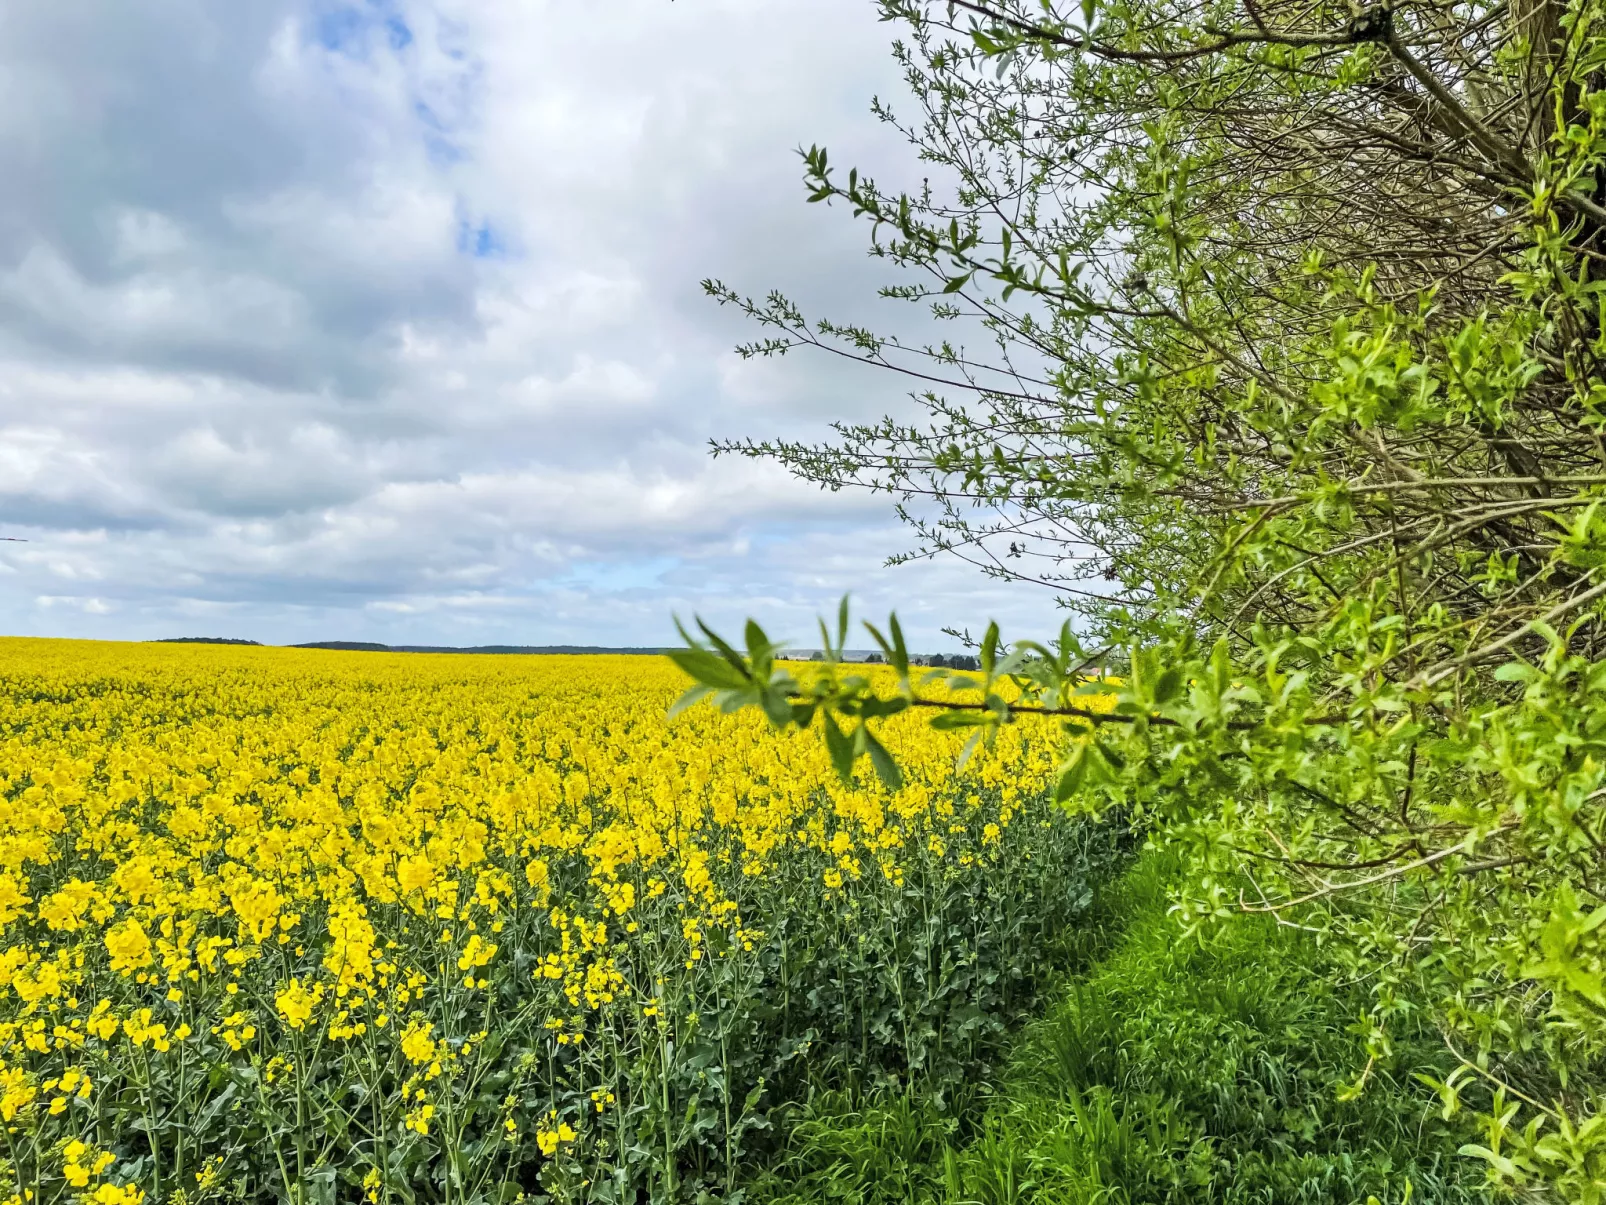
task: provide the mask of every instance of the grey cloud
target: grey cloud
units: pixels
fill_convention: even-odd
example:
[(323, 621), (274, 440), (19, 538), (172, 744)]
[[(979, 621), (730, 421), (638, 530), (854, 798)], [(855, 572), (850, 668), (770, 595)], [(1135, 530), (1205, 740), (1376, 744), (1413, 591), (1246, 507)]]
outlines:
[(863, 255), (864, 229), (801, 199), (795, 145), (828, 140), (836, 157), (918, 166), (865, 107), (898, 84), (868, 0), (623, 0), (608, 13), (558, 0), (514, 6), (486, 0), (246, 0), (221, 8), (188, 0), (72, 0), (0, 14), (0, 457), (0, 532), (30, 541), (0, 545), (0, 626), (11, 631), (131, 638), (215, 630), (273, 641), (344, 637), (428, 643), (666, 640), (673, 609), (731, 618), (756, 610), (806, 635), (811, 614), (853, 583), (876, 605), (898, 603), (931, 641), (942, 623), (990, 610), (1046, 616), (1047, 600), (998, 595), (962, 565), (877, 569), (903, 542), (882, 498), (817, 492), (764, 465), (707, 458), (709, 436), (818, 433), (827, 417), (863, 418), (902, 405), (897, 381), (819, 359), (741, 364), (728, 349), (751, 333), (702, 297), (696, 281), (711, 273), (757, 291), (784, 286), (812, 305), (885, 324), (908, 319), (871, 299), (883, 267)]
[(10, 335), (67, 358), (216, 372), (265, 383), (370, 391), (389, 379), (385, 334), (400, 320), (472, 324), (474, 274), (458, 250), (459, 200), (449, 175), (436, 170), (417, 109), (432, 73), (466, 73), (464, 66), (419, 55), (354, 56), (320, 45), (315, 36), (316, 9), (254, 0), (221, 8), (171, 0), (130, 8), (80, 0), (62, 5), (12, 7), (3, 19), (7, 118), (0, 118), (0, 160), (6, 164), (9, 191), (0, 225), (0, 315)]

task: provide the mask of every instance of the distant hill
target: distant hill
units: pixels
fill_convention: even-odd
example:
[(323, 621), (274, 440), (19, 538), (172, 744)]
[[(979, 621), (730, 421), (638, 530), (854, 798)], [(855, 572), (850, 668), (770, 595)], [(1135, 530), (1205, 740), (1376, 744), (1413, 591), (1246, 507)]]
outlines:
[(176, 638), (162, 638), (152, 642), (162, 643), (207, 644), (216, 645), (261, 646), (261, 642), (253, 640), (237, 638), (211, 637), (178, 637)]
[[(303, 643), (290, 646), (294, 648), (339, 651), (410, 653), (501, 655), (662, 655), (666, 650), (662, 647), (565, 645), (531, 646), (501, 644), (465, 647), (409, 645), (393, 646), (375, 642), (333, 640)], [(944, 666), (957, 669), (977, 669), (975, 658), (969, 656), (911, 655), (911, 663), (923, 666)], [(236, 638), (208, 637), (177, 637), (155, 641), (159, 643), (173, 643), (260, 646), (261, 642)], [(881, 653), (864, 649), (848, 649), (843, 651), (843, 659), (849, 662), (880, 661)], [(823, 652), (809, 649), (792, 649), (783, 654), (784, 659), (802, 661), (823, 659)]]
[(467, 647), (423, 646), (394, 646), (392, 651), (409, 652), (532, 655), (567, 654), (571, 655), (592, 654), (659, 655), (665, 650), (657, 647), (616, 647), (567, 645), (543, 646), (488, 645)]
[(493, 645), (464, 647), (440, 646), (391, 646), (378, 643), (350, 641), (320, 641), (291, 646), (297, 648), (351, 651), (422, 653), (494, 654), (510, 655), (605, 654), (658, 655), (664, 651), (660, 648), (583, 646), (572, 645), (538, 646)]

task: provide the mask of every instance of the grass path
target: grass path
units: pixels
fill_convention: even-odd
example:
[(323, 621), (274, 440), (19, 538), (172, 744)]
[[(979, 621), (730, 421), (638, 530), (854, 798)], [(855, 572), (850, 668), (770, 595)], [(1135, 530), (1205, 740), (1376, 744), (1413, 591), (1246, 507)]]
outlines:
[(1439, 1120), (1433, 1096), (1413, 1078), (1416, 1071), (1444, 1074), (1443, 1049), (1430, 1031), (1401, 1035), (1389, 1066), (1376, 1068), (1364, 1095), (1344, 1102), (1338, 1091), (1366, 1061), (1356, 1023), (1365, 1005), (1364, 989), (1334, 982), (1303, 935), (1253, 920), (1235, 922), (1205, 944), (1182, 940), (1165, 907), (1166, 868), (1150, 855), (1103, 889), (1087, 926), (1075, 935), (1066, 965), (1078, 967), (1050, 997), (1051, 1005), (1016, 1038), (998, 1084), (973, 1086), (964, 1100), (939, 1099), (914, 1089), (860, 1093), (818, 1091), (793, 1119), (786, 1159), (752, 1186), (748, 1199), (770, 1205), (936, 1205), (1304, 1204), (1486, 1202), (1482, 1165), (1455, 1153), (1468, 1135)]

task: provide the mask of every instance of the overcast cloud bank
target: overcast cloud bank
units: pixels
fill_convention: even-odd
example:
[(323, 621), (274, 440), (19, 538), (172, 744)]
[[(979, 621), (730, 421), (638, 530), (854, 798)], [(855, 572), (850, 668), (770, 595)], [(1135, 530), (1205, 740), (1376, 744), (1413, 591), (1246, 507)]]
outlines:
[(135, 6), (73, 1), (0, 9), (0, 439), (0, 532), (29, 542), (0, 544), (0, 631), (129, 639), (218, 633), (274, 643), (349, 638), (397, 644), (655, 644), (672, 638), (671, 611), (731, 622), (750, 612), (808, 644), (813, 616), (852, 584), (868, 609), (897, 607), (923, 645), (941, 648), (940, 625), (985, 617), (1045, 623), (1050, 600), (988, 582), (957, 562), (879, 568), (905, 542), (883, 498), (821, 494), (764, 465), (708, 459), (709, 436), (819, 433), (829, 417), (868, 417), (899, 404), (897, 381), (795, 357), (778, 366), (741, 364), (728, 348), (749, 333), (701, 296), (697, 281), (710, 273), (757, 292), (777, 286), (838, 313), (876, 316), (864, 230), (841, 213), (803, 204), (795, 146), (827, 142), (836, 161), (907, 164), (910, 152), (866, 113), (872, 94), (899, 94), (886, 34), (867, 0), (630, 0), (605, 6), (455, 0), (335, 5), (286, 0), (155, 0)]

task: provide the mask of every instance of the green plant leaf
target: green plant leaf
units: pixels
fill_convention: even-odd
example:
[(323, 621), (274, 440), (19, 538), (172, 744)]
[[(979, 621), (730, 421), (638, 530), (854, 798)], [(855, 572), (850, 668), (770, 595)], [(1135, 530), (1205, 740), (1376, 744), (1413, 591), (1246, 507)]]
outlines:
[(902, 772), (891, 755), (867, 728), (861, 728), (866, 749), (878, 778), (890, 790), (899, 790), (903, 784)]
[(685, 691), (669, 708), (666, 717), (671, 720), (686, 710), (710, 696), (714, 691), (709, 685), (697, 684)]
[(1087, 745), (1079, 741), (1062, 767), (1056, 780), (1054, 795), (1055, 801), (1064, 804), (1079, 791), (1086, 776), (1087, 756)]
[(1184, 672), (1177, 666), (1171, 666), (1161, 672), (1155, 683), (1153, 697), (1156, 703), (1163, 706), (1172, 702), (1181, 695), (1184, 682)]
[(751, 678), (733, 668), (727, 660), (702, 649), (669, 649), (664, 655), (682, 669), (687, 675), (700, 684), (719, 689), (740, 689), (749, 685)]
[(825, 743), (831, 762), (843, 784), (851, 784), (853, 765), (856, 758), (853, 739), (843, 733), (835, 718), (828, 712), (822, 713)]

